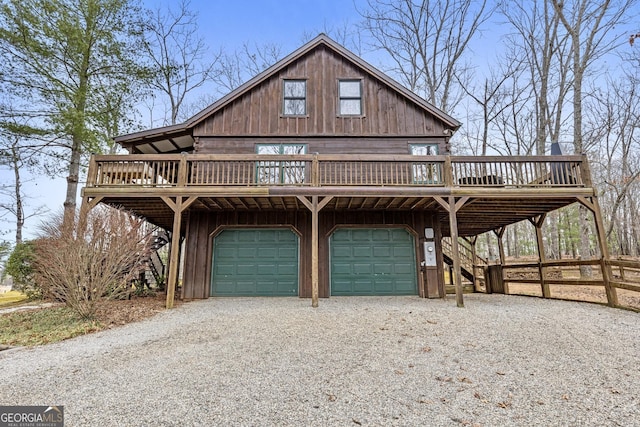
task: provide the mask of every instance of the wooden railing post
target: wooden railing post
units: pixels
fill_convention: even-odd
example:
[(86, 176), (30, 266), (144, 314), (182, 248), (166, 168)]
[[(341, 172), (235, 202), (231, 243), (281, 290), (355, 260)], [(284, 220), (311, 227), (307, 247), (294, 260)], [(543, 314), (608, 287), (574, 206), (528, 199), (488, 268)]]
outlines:
[(445, 184), (448, 188), (453, 186), (453, 171), (452, 166), (451, 157), (452, 156), (448, 155), (445, 157), (444, 168), (444, 176)]
[(185, 187), (187, 184), (188, 166), (186, 153), (182, 153), (179, 163), (178, 172), (178, 179), (177, 186), (180, 187)]
[(319, 176), (319, 164), (318, 153), (314, 153), (313, 155), (311, 173), (311, 182), (312, 186), (317, 187), (318, 187), (320, 183)]
[(580, 165), (580, 168), (583, 182), (586, 187), (591, 188), (593, 185), (590, 170), (588, 159), (586, 154), (582, 154), (581, 157), (582, 157)]
[(90, 157), (87, 178), (86, 186), (88, 187), (92, 187), (96, 185), (97, 183), (97, 175), (98, 171), (97, 164), (95, 159), (95, 155), (92, 154)]

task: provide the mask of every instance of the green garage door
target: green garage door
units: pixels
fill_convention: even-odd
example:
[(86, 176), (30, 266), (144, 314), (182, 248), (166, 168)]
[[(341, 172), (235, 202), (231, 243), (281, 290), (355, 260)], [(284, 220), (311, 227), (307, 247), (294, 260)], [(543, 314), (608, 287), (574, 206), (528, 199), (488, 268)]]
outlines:
[(241, 230), (223, 230), (214, 240), (213, 268), (212, 275), (211, 296), (293, 296), (298, 295), (298, 237), (289, 229), (243, 229)]
[(395, 228), (387, 228), (367, 229), (340, 229), (334, 232), (330, 240), (331, 272), (331, 295), (417, 295), (416, 262), (414, 239), (405, 229)]

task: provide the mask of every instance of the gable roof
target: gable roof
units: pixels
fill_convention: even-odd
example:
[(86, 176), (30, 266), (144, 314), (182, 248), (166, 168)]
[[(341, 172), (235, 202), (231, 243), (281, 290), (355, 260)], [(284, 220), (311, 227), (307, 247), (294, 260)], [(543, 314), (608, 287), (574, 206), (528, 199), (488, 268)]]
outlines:
[(184, 123), (152, 129), (116, 137), (114, 141), (126, 148), (147, 154), (189, 151), (193, 145), (192, 131), (194, 127), (224, 107), (251, 90), (318, 47), (324, 46), (340, 56), (345, 58), (371, 76), (382, 82), (443, 122), (449, 128), (454, 131), (460, 127), (461, 123), (386, 75), (324, 34), (321, 34), (261, 73), (255, 76), (248, 81), (185, 121)]

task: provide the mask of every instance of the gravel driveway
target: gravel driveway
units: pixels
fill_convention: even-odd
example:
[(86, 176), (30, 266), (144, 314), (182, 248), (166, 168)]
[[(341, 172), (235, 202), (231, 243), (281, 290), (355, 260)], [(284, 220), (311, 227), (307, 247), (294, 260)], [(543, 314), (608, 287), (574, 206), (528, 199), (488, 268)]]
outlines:
[(65, 405), (65, 426), (344, 425), (467, 425), (471, 426), (640, 425), (640, 314), (596, 305), (513, 296), (474, 294), (465, 296), (466, 309), (456, 309), (454, 300), (426, 300), (415, 297), (336, 297), (321, 301), (319, 309), (311, 309), (309, 300), (294, 298), (245, 298), (213, 299), (187, 303), (145, 321), (43, 347), (0, 352), (0, 405)]

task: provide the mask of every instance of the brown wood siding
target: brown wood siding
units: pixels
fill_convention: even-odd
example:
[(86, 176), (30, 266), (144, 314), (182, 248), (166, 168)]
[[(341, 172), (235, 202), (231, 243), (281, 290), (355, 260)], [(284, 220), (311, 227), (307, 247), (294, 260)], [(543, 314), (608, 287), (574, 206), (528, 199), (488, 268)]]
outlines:
[[(418, 136), (443, 136), (444, 124), (410, 100), (345, 59), (323, 47), (314, 50), (255, 87), (196, 126), (193, 133), (194, 137), (239, 135), (246, 136), (362, 136), (391, 136), (395, 135)], [(282, 79), (307, 79), (307, 115), (303, 117), (282, 117)], [(363, 116), (351, 117), (338, 115), (338, 79), (362, 79)]]
[(355, 138), (351, 137), (319, 138), (302, 138), (298, 137), (290, 138), (253, 138), (231, 137), (224, 138), (216, 137), (200, 137), (195, 150), (197, 154), (256, 154), (256, 144), (307, 144), (307, 153), (337, 154), (410, 154), (409, 144), (438, 144), (439, 153), (445, 153), (447, 149), (444, 138), (419, 138), (397, 137), (381, 138), (363, 137)]
[[(226, 212), (219, 213), (194, 211), (188, 213), (183, 280), (182, 299), (193, 299), (208, 298), (210, 293), (210, 281), (211, 261), (213, 250), (213, 235), (224, 228), (253, 227), (273, 227), (290, 226), (299, 233), (300, 252), (299, 257), (300, 297), (311, 298), (311, 216), (309, 211)], [(415, 237), (417, 258), (416, 263), (418, 267), (424, 259), (422, 248), (425, 227), (434, 227), (437, 237), (441, 236), (440, 227), (434, 213), (427, 212), (344, 211), (321, 211), (319, 217), (319, 297), (324, 298), (329, 296), (329, 237), (336, 228), (352, 226), (378, 227), (401, 226), (406, 227)], [(439, 288), (443, 287), (442, 261), (441, 248), (437, 245), (439, 265), (437, 279)], [(425, 296), (423, 272), (417, 273), (420, 296)]]

